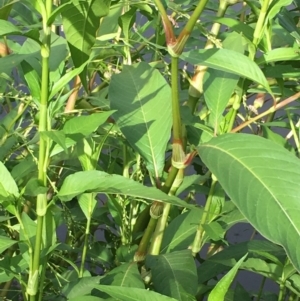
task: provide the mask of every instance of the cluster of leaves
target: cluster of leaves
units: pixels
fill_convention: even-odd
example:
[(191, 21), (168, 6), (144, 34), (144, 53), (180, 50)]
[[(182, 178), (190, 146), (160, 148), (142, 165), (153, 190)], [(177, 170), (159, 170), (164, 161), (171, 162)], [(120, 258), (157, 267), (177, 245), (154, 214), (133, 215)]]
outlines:
[[(254, 300), (297, 300), (300, 296), (300, 255), (298, 251), (300, 232), (300, 206), (299, 119), (298, 92), (300, 32), (298, 28), (300, 2), (288, 0), (206, 1), (201, 0), (147, 1), (74, 0), (70, 1), (28, 0), (0, 0), (0, 102), (1, 106), (0, 131), (0, 262), (0, 297), (12, 300), (153, 300)], [(166, 12), (174, 25), (174, 35), (181, 37), (182, 29), (199, 6), (201, 10), (201, 22), (196, 22), (185, 43), (184, 52), (178, 54), (183, 64), (176, 71), (170, 63), (175, 54), (170, 51), (169, 30), (161, 16)], [(249, 223), (267, 239), (231, 244), (226, 233), (237, 223)], [(175, 147), (171, 143), (171, 131), (178, 116), (182, 123), (184, 146), (190, 166), (174, 166)], [(245, 270), (264, 276), (260, 291), (249, 292), (238, 283), (231, 285), (239, 270)], [(163, 235), (149, 231), (153, 216), (151, 204), (164, 204), (164, 211), (157, 225), (164, 219)], [(278, 294), (264, 290), (263, 283), (268, 278), (277, 283), (280, 289)], [(141, 260), (137, 256), (146, 244), (147, 253)], [(203, 208), (194, 200), (206, 197), (206, 204)], [(178, 95), (180, 105), (177, 113), (173, 101)], [(150, 247), (145, 243), (147, 235), (153, 238)], [(174, 77), (179, 78), (180, 87), (175, 86)], [(158, 253), (153, 245), (159, 239)], [(202, 78), (201, 82), (196, 81), (200, 73)], [(193, 65), (200, 67), (193, 73)]]

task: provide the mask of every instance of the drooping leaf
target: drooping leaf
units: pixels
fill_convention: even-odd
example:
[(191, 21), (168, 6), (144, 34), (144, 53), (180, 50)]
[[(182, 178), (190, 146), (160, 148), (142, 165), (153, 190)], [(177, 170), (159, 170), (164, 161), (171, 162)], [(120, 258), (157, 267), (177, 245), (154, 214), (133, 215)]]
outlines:
[(101, 285), (96, 285), (98, 286), (94, 286), (94, 288), (104, 292), (115, 298), (119, 299), (123, 301), (150, 301), (148, 300), (155, 301), (176, 301), (176, 299), (165, 296), (155, 292), (143, 289), (138, 288), (126, 287), (115, 286)]
[[(62, 11), (64, 31), (69, 45), (74, 66), (77, 68), (81, 66), (87, 62), (91, 53), (94, 44), (96, 40), (96, 34), (100, 24), (100, 18), (101, 18), (108, 14), (109, 10), (110, 0), (89, 0), (85, 1), (75, 0), (68, 5), (68, 9)], [(86, 66), (80, 74), (81, 81), (84, 87), (87, 89), (87, 82), (86, 78), (87, 72)], [(64, 0), (63, 4), (69, 1)]]
[(190, 208), (196, 208), (192, 205), (189, 205), (175, 196), (170, 196), (153, 187), (147, 187), (137, 182), (119, 175), (114, 175), (96, 170), (85, 171), (77, 172), (69, 176), (65, 179), (61, 188), (59, 191), (58, 196), (62, 201), (70, 201), (74, 197), (85, 192), (94, 192), (112, 194), (119, 194), (152, 200), (158, 200), (180, 206)]
[(262, 85), (267, 91), (271, 93), (271, 91), (267, 81), (263, 73), (257, 65), (247, 57), (235, 51), (226, 49), (201, 49), (199, 50), (193, 50), (185, 52), (181, 55), (182, 59), (191, 64), (196, 65), (202, 65), (219, 70), (228, 72), (236, 74), (242, 77), (248, 78)]
[(242, 257), (226, 275), (220, 280), (214, 288), (209, 295), (208, 300), (209, 301), (223, 301), (228, 290), (237, 273), (239, 268), (247, 256), (247, 253), (246, 255)]
[(2, 253), (7, 249), (16, 243), (18, 242), (16, 241), (15, 241), (5, 236), (0, 236), (0, 254)]
[(40, 87), (40, 79), (38, 74), (34, 68), (26, 61), (22, 61), (24, 62), (21, 62), (21, 65), (25, 79), (29, 88), (30, 92), (32, 96), (35, 100), (40, 101), (41, 94)]
[(109, 272), (101, 279), (100, 284), (106, 285), (110, 285), (122, 287), (127, 287), (144, 289), (145, 287), (144, 283), (139, 272), (138, 267), (136, 262), (129, 262), (131, 263), (126, 263), (119, 266), (115, 268)]
[(11, 11), (12, 8), (15, 3), (19, 2), (19, 0), (11, 0), (7, 2), (2, 0), (0, 4), (0, 19), (7, 20)]
[(190, 250), (184, 250), (156, 256), (150, 255), (146, 256), (146, 266), (151, 269), (152, 275), (152, 279), (155, 291), (182, 301), (188, 300), (189, 296), (194, 296), (197, 291), (197, 277), (196, 268), (195, 264), (194, 259)]
[(261, 64), (276, 62), (280, 61), (299, 60), (300, 60), (300, 53), (298, 49), (290, 48), (278, 48), (271, 50), (264, 54), (256, 60), (256, 63), (260, 65)]
[(147, 64), (143, 62), (133, 65), (124, 67), (121, 73), (113, 76), (109, 88), (109, 98), (111, 102), (111, 108), (117, 110), (114, 116), (120, 129), (133, 148), (144, 157), (148, 170), (158, 178), (161, 174), (164, 166), (166, 145), (170, 138), (172, 109), (171, 106), (171, 91), (169, 86), (159, 71), (154, 69)]
[(7, 193), (18, 197), (19, 193), (18, 187), (15, 181), (8, 170), (7, 169), (5, 165), (0, 161), (0, 183), (4, 188)]
[(80, 134), (85, 137), (96, 131), (99, 126), (105, 123), (108, 118), (114, 111), (105, 111), (107, 112), (95, 113), (90, 115), (84, 116), (80, 116), (71, 119), (66, 122), (63, 128), (63, 133), (64, 131), (65, 135), (69, 135)]
[[(265, 237), (274, 242), (283, 246), (295, 267), (300, 271), (300, 255), (297, 251), (297, 247), (300, 235), (300, 224), (299, 220), (300, 206), (299, 200), (300, 164), (299, 160), (289, 152), (275, 143), (260, 137), (244, 134), (227, 134), (213, 139), (211, 141), (198, 147), (199, 153), (203, 161), (217, 178), (228, 195), (251, 224)], [(280, 227), (276, 226), (278, 221), (280, 221)], [(274, 221), (275, 216), (277, 221)]]
[(178, 216), (173, 220), (170, 223), (166, 229), (164, 235), (161, 247), (161, 253), (168, 253), (177, 250), (187, 249), (192, 243), (195, 235), (196, 230), (202, 215), (202, 210), (192, 210), (184, 213)]
[(0, 19), (0, 34), (1, 36), (12, 35), (22, 35), (22, 31), (19, 28), (9, 21), (4, 20)]
[[(218, 125), (221, 117), (237, 84), (239, 79), (238, 75), (210, 68), (206, 73), (205, 76), (204, 84), (203, 88), (205, 101), (210, 111), (210, 123), (214, 128), (218, 128)], [(233, 32), (227, 36), (227, 37), (223, 42), (223, 48), (230, 49), (243, 54), (244, 48), (242, 38), (240, 34)]]
[(99, 276), (93, 277), (86, 275), (83, 278), (74, 280), (73, 279), (69, 279), (68, 278), (69, 282), (63, 289), (63, 293), (68, 299), (69, 301), (69, 298), (81, 297), (81, 298), (85, 295), (86, 295), (90, 294), (93, 288), (93, 286), (98, 284), (101, 277)]

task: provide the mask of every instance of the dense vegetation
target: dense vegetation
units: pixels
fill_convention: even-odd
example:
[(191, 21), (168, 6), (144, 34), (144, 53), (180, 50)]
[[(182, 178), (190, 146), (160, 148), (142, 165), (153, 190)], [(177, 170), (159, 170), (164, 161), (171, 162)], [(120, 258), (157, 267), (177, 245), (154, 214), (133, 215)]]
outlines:
[[(0, 130), (0, 266), (1, 300), (58, 300), (83, 301), (106, 300), (183, 300), (235, 301), (261, 300), (300, 300), (300, 222), (299, 103), (299, 17), (300, 1), (280, 0), (215, 0), (157, 0), (151, 1), (119, 0), (0, 0), (0, 97), (1, 107)], [(228, 231), (237, 223), (247, 223), (254, 233), (248, 241), (235, 244), (228, 238)], [(250, 291), (238, 282), (241, 269), (257, 274), (256, 280), (261, 282), (257, 291)], [(267, 278), (278, 284), (278, 292), (270, 292), (264, 286)], [(254, 240), (256, 232), (266, 239)]]

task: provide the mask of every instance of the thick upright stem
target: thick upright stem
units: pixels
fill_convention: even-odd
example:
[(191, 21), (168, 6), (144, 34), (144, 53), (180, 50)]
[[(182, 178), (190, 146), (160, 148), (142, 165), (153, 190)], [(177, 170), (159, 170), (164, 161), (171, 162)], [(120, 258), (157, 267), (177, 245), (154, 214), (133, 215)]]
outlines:
[[(41, 48), (42, 64), (41, 94), (40, 107), (39, 133), (47, 130), (47, 109), (49, 90), (49, 61), (51, 37), (51, 27), (47, 26), (48, 15), (50, 17), (52, 6), (52, 0), (46, 0), (43, 9), (43, 23), (44, 35)], [(27, 289), (27, 292), (30, 297), (30, 301), (35, 301), (38, 287), (39, 287), (39, 276), (40, 258), (42, 247), (42, 238), (44, 218), (47, 210), (47, 199), (46, 194), (39, 194), (37, 197), (37, 206), (36, 210), (37, 214), (37, 226), (36, 237), (33, 255), (33, 264), (30, 270)], [(38, 170), (38, 181), (45, 187), (47, 183), (47, 170), (48, 160), (46, 156), (47, 150), (48, 139), (40, 135), (39, 147)]]
[(214, 189), (217, 182), (217, 181), (213, 179), (209, 193), (204, 209), (201, 220), (198, 226), (198, 227), (193, 243), (192, 248), (192, 252), (195, 257), (200, 250), (202, 245), (202, 241), (204, 232), (204, 228), (203, 225), (205, 225), (207, 221), (207, 218), (210, 212), (211, 202), (212, 204), (212, 198), (214, 193)]

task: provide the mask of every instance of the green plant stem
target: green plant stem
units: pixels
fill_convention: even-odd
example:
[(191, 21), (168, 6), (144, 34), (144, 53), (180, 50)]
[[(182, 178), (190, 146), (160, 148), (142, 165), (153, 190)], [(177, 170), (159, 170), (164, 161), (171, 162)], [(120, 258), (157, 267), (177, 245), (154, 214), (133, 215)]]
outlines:
[[(159, 45), (160, 38), (161, 24), (162, 24), (161, 19), (158, 15), (157, 17), (155, 33), (155, 44)], [(158, 51), (155, 51), (154, 54), (153, 60), (156, 61), (159, 59), (158, 55)]]
[(179, 140), (181, 143), (182, 137), (182, 128), (179, 103), (179, 99), (178, 84), (179, 86), (178, 79), (178, 58), (176, 57), (172, 57), (171, 60), (171, 78), (172, 98), (172, 105), (173, 125), (173, 140), (174, 142)]
[(135, 261), (139, 262), (144, 260), (146, 253), (147, 248), (153, 232), (155, 229), (157, 223), (157, 219), (155, 219), (151, 217), (146, 229), (140, 242), (137, 250), (134, 257), (134, 261)]
[(213, 179), (212, 182), (209, 193), (204, 209), (200, 222), (198, 226), (197, 230), (193, 243), (192, 248), (192, 252), (193, 256), (196, 256), (200, 250), (202, 245), (202, 240), (204, 232), (204, 228), (203, 225), (205, 225), (207, 221), (207, 218), (210, 212), (210, 209), (214, 192), (215, 184), (216, 186), (217, 181)]
[(262, 282), (261, 282), (258, 294), (256, 301), (260, 301), (263, 291), (264, 286), (267, 278), (265, 277), (263, 277)]
[(230, 132), (233, 133), (234, 133), (239, 131), (246, 127), (252, 123), (260, 119), (265, 116), (278, 110), (292, 102), (296, 100), (300, 97), (300, 92), (297, 92), (297, 93), (284, 100), (274, 106), (273, 106), (264, 112), (246, 121), (235, 128)]
[(185, 34), (186, 35), (190, 35), (195, 25), (202, 13), (208, 1), (209, 0), (200, 0), (197, 6), (193, 12), (185, 26), (181, 32), (178, 38), (179, 43), (182, 39), (184, 39)]
[(285, 285), (286, 284), (282, 283), (281, 282), (278, 296), (278, 301), (282, 301), (285, 300), (285, 289), (286, 291)]
[[(148, 253), (152, 255), (158, 255), (160, 251), (161, 245), (163, 239), (164, 233), (166, 227), (169, 214), (171, 208), (171, 204), (165, 202), (162, 216), (159, 219), (156, 226), (155, 231), (153, 235), (150, 247)], [(180, 169), (177, 174), (176, 178), (169, 194), (174, 195), (181, 184), (183, 180), (184, 174), (184, 169)]]
[[(187, 102), (188, 107), (190, 108), (191, 112), (195, 112), (197, 104), (201, 95), (203, 92), (203, 82), (204, 76), (207, 70), (207, 68), (208, 67), (200, 65), (196, 67), (196, 71), (189, 89), (189, 98)], [(227, 0), (221, 0), (219, 4), (219, 5), (216, 17), (222, 17), (224, 16), (228, 6)], [(221, 24), (216, 22), (215, 22), (212, 27), (210, 33), (216, 37), (217, 37), (218, 34), (220, 30)], [(204, 48), (205, 49), (210, 49), (214, 47), (214, 45), (212, 41), (208, 39)], [(204, 5), (203, 9), (206, 6)]]
[(292, 133), (294, 138), (295, 144), (296, 145), (298, 152), (299, 150), (300, 145), (299, 142), (299, 137), (298, 137), (296, 129), (290, 114), (289, 110), (286, 110), (289, 121), (291, 128)]
[(84, 267), (87, 253), (88, 247), (88, 241), (90, 233), (91, 218), (91, 214), (87, 220), (85, 233), (84, 244), (82, 253), (81, 262), (79, 273), (79, 278), (82, 278), (84, 273)]
[[(258, 20), (256, 24), (253, 36), (253, 43), (255, 47), (256, 49), (261, 39), (264, 25), (267, 14), (268, 8), (271, 1), (272, 0), (264, 0), (259, 14)], [(254, 58), (255, 57), (251, 57), (252, 61)], [(253, 52), (253, 55), (255, 55), (255, 52)]]
[[(42, 64), (41, 94), (40, 109), (39, 132), (47, 131), (47, 109), (49, 90), (49, 62), (51, 38), (51, 28), (47, 24), (47, 20), (51, 13), (52, 7), (52, 0), (46, 0), (42, 16), (43, 18), (43, 23), (44, 35), (41, 48)], [(39, 276), (40, 258), (42, 246), (42, 239), (44, 218), (47, 210), (47, 198), (46, 194), (39, 194), (37, 197), (37, 226), (35, 243), (33, 255), (33, 264), (32, 268), (29, 272), (29, 277), (28, 281), (27, 292), (30, 297), (30, 301), (36, 301), (37, 288), (39, 287)], [(44, 138), (40, 134), (40, 141), (38, 163), (38, 181), (45, 187), (47, 183), (47, 172), (46, 167), (48, 158), (46, 157), (48, 140)]]

